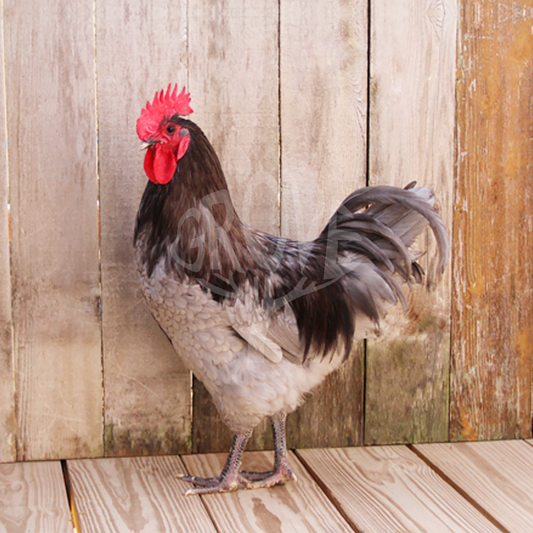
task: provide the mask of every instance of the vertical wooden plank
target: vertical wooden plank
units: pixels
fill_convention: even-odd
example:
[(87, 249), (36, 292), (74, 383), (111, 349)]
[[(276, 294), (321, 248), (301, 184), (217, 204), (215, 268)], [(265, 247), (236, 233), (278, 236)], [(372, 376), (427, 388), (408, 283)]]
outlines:
[[(413, 180), (433, 188), (437, 198), (439, 211), (450, 231), (453, 190), (456, 22), (456, 9), (454, 0), (425, 0), (416, 4), (407, 0), (391, 3), (384, 0), (372, 1), (371, 26), (369, 177), (371, 185), (385, 184), (403, 186)], [(433, 260), (436, 256), (433, 237), (419, 238), (419, 249), (428, 251), (427, 257), (421, 260), (427, 275), (424, 286), (413, 287), (410, 293), (410, 311), (405, 319), (401, 309), (391, 310), (383, 326), (383, 336), (378, 340), (369, 340), (367, 356), (367, 380), (365, 406), (365, 443), (383, 443), (446, 440), (448, 433), (448, 383), (450, 320), (450, 267), (442, 280), (436, 280)]]
[[(365, 185), (366, 155), (367, 63), (367, 1), (357, 0), (309, 3), (301, 0), (283, 0), (281, 4), (280, 23), (281, 150), (282, 185), (281, 202), (281, 232), (283, 236), (304, 240), (315, 238), (344, 197), (357, 188)], [(288, 438), (291, 446), (341, 446), (362, 443), (363, 364), (361, 351), (357, 349), (348, 362), (314, 391), (307, 401), (288, 421)]]
[[(3, 60), (0, 69), (0, 462), (14, 461), (16, 457), (15, 436), (14, 384), (12, 362), (11, 307), (10, 255), (9, 244), (8, 205), (8, 183), (6, 149), (4, 75), (4, 65)], [(3, 25), (0, 25), (0, 53), (3, 58)]]
[(103, 328), (105, 406), (105, 450), (107, 455), (185, 452), (190, 449), (190, 375), (151, 315), (142, 296), (133, 257), (133, 233), (136, 214), (142, 193), (147, 182), (143, 169), (143, 152), (139, 151), (140, 142), (136, 134), (136, 121), (147, 100), (153, 98), (154, 93), (170, 83), (187, 84), (187, 2), (173, 0), (162, 5), (138, 0), (124, 0), (111, 3), (97, 0), (96, 7), (98, 110)]
[[(214, 3), (208, 0), (189, 0), (189, 85), (194, 113), (191, 117), (205, 132), (219, 155), (237, 211), (244, 221), (260, 229), (274, 234), (278, 233), (279, 161), (278, 100), (278, 3), (267, 0), (252, 2), (245, 0), (226, 0)], [(231, 441), (231, 435), (221, 422), (205, 389), (197, 381), (194, 388), (193, 446), (195, 451), (202, 452), (227, 450)], [(265, 438), (270, 439), (266, 422), (256, 430), (249, 448), (262, 448)]]
[(102, 407), (97, 210), (96, 150), (95, 146), (93, 0), (55, 1), (5, 0), (4, 8), (6, 79), (12, 231), (12, 266), (16, 393), (18, 424), (18, 459), (29, 459), (98, 455), (102, 453)]
[(48, 532), (67, 533), (73, 530), (65, 486), (60, 461), (55, 462), (41, 462), (10, 464), (0, 465), (0, 531), (7, 533), (30, 532)]
[(461, 2), (461, 18), (457, 94), (457, 176), (454, 221), (454, 254), (453, 315), (450, 436), (454, 440), (468, 440), (531, 437), (531, 402), (533, 342), (532, 338), (533, 304), (531, 299), (533, 248), (533, 184), (531, 178), (533, 163), (533, 84), (533, 42), (531, 31), (533, 20), (533, 2), (527, 1), (502, 0), (497, 2)]
[(367, 69), (367, 3), (360, 0), (309, 3), (301, 0), (283, 0), (281, 4), (280, 23), (280, 46), (282, 193), (281, 218), (283, 236), (302, 240), (315, 238), (343, 199), (355, 189), (365, 185), (366, 151)]

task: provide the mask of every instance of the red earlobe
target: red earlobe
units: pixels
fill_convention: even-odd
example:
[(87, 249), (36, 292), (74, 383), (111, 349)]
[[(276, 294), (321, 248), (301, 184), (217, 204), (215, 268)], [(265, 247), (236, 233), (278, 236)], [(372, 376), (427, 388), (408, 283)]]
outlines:
[(182, 158), (185, 154), (189, 145), (190, 140), (190, 136), (186, 134), (186, 136), (181, 137), (179, 142), (178, 144), (178, 148), (176, 157), (176, 161), (177, 161)]

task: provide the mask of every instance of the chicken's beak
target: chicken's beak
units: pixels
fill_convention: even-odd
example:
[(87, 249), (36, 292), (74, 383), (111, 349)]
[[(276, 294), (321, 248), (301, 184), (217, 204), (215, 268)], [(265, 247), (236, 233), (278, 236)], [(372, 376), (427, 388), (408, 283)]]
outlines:
[(142, 142), (139, 149), (142, 150), (146, 150), (146, 149), (154, 147), (156, 144), (160, 142), (160, 141), (150, 139), (150, 140)]

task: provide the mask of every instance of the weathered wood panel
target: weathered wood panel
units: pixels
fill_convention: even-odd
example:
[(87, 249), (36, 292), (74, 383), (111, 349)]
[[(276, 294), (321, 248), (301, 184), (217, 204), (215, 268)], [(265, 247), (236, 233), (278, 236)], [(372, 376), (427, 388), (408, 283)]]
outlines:
[(69, 475), (81, 528), (84, 533), (111, 533), (124, 531), (170, 533), (205, 533), (217, 531), (199, 498), (187, 498), (183, 496), (182, 483), (176, 478), (177, 474), (186, 472), (179, 457), (141, 457), (131, 458), (68, 461)]
[[(0, 372), (0, 463), (14, 460), (16, 456), (15, 436), (16, 432), (14, 397), (14, 380), (12, 364), (11, 307), (11, 291), (10, 268), (8, 210), (8, 180), (7, 171), (5, 123), (4, 66), (3, 61), (0, 67), (0, 219)], [(3, 58), (3, 26), (0, 26), (0, 53)]]
[(531, 179), (533, 164), (533, 84), (533, 40), (531, 36), (533, 5), (531, 1), (502, 0), (497, 2), (462, 2), (457, 91), (457, 173), (454, 218), (454, 262), (451, 397), (451, 417), (450, 436), (452, 440), (496, 439), (531, 436), (532, 339), (533, 305), (531, 290), (533, 279), (533, 183)]
[(125, 0), (114, 2), (98, 1), (96, 17), (101, 245), (105, 410), (105, 454), (110, 455), (183, 452), (190, 450), (191, 403), (190, 374), (181, 363), (169, 342), (152, 317), (143, 299), (133, 258), (133, 233), (136, 214), (142, 193), (147, 181), (143, 168), (144, 153), (139, 150), (140, 142), (136, 134), (136, 121), (147, 100), (151, 101), (156, 90), (167, 87), (169, 82), (187, 85), (187, 3), (175, 0), (162, 5), (138, 0)]
[(501, 531), (473, 507), (416, 455), (405, 447), (397, 446), (316, 450), (302, 450), (297, 453), (306, 465), (318, 476), (328, 492), (353, 522), (358, 530), (366, 533), (403, 532), (473, 532), (483, 533)]
[[(279, 160), (278, 101), (278, 4), (265, 0), (252, 3), (247, 0), (227, 0), (215, 3), (205, 0), (189, 0), (189, 87), (192, 99), (191, 106), (195, 111), (191, 118), (203, 129), (219, 155), (237, 211), (245, 222), (274, 234), (278, 233)], [(194, 403), (193, 446), (197, 452), (220, 451), (230, 448), (231, 435), (222, 423), (205, 389), (195, 381)], [(262, 447), (266, 428), (267, 436), (269, 431), (266, 423), (257, 429), (248, 447), (253, 448)]]
[[(283, 236), (304, 240), (315, 238), (344, 197), (357, 188), (365, 185), (366, 153), (367, 67), (367, 2), (358, 0), (309, 3), (298, 0), (283, 0), (280, 4), (281, 169), (282, 173), (281, 212), (281, 232)], [(288, 421), (289, 446), (331, 446), (354, 445), (362, 442), (362, 423), (363, 373), (362, 351), (356, 351), (339, 372), (329, 377)]]
[(73, 530), (66, 491), (60, 462), (43, 462), (41, 463), (25, 463), (0, 465), (0, 531), (4, 533), (33, 532), (46, 532), (69, 533)]
[(416, 450), (428, 459), (479, 505), (491, 514), (507, 531), (518, 532), (530, 530), (533, 522), (533, 447), (522, 441), (493, 441), (495, 442), (439, 444), (417, 445)]
[[(404, 186), (413, 180), (435, 189), (439, 210), (447, 226), (451, 232), (454, 148), (456, 6), (453, 0), (427, 0), (415, 3), (406, 0), (392, 3), (380, 0), (372, 2), (371, 31), (369, 166), (369, 185), (382, 184)], [(422, 287), (413, 287), (410, 296), (410, 310), (405, 320), (401, 308), (391, 311), (384, 324), (382, 338), (368, 341), (365, 411), (365, 443), (383, 443), (446, 440), (448, 433), (448, 390), (450, 315), (450, 264), (444, 279), (435, 280), (435, 263), (421, 259), (428, 276)], [(419, 239), (419, 249), (428, 251), (429, 259), (435, 257), (434, 240)]]
[[(349, 532), (353, 530), (301, 464), (296, 456), (291, 453), (290, 461), (298, 480), (287, 485), (266, 490), (248, 491), (243, 490), (230, 494), (224, 494), (204, 497), (204, 502), (219, 531), (253, 533), (276, 531), (280, 533), (289, 532)], [(196, 455), (183, 458), (187, 469), (194, 475), (209, 477), (218, 475), (224, 466), (225, 458), (224, 454)], [(249, 471), (266, 471), (272, 468), (274, 454), (266, 452), (245, 453), (243, 468)], [(187, 485), (183, 483), (185, 490)]]
[(5, 56), (12, 234), (12, 276), (17, 415), (18, 425), (18, 459), (29, 459), (100, 455), (102, 451), (102, 408), (97, 217), (97, 194), (93, 19), (93, 1), (87, 0), (70, 2), (7, 0), (4, 4)]

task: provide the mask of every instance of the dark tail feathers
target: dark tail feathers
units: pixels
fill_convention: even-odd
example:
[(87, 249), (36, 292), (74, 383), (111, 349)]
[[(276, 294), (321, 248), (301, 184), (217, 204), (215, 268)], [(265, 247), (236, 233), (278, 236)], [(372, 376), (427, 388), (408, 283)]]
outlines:
[(443, 272), (447, 262), (449, 253), (449, 241), (448, 234), (441, 218), (434, 208), (434, 192), (426, 187), (416, 187), (413, 181), (405, 189), (389, 186), (379, 186), (362, 188), (349, 195), (342, 203), (316, 241), (325, 241), (328, 247), (335, 246), (338, 252), (344, 250), (362, 254), (376, 264), (401, 275), (406, 281), (413, 277), (420, 283), (423, 272), (409, 248), (416, 238), (429, 224), (437, 241), (439, 253), (439, 271)]

